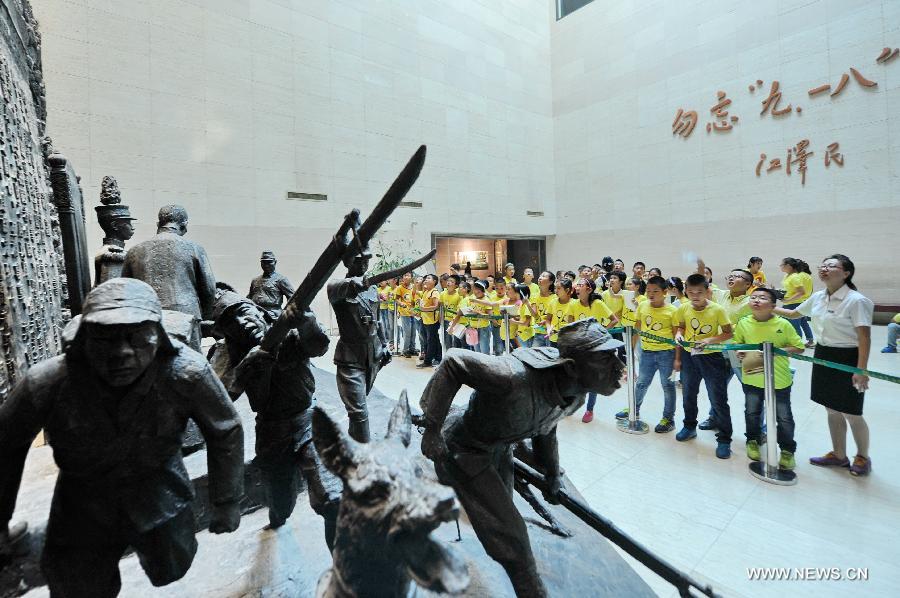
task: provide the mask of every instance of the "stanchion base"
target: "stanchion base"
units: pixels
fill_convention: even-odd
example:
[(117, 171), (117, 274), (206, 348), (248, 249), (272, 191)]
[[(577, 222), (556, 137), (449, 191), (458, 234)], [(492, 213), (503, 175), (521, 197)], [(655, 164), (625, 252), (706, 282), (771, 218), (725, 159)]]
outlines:
[(632, 422), (627, 419), (625, 420), (617, 420), (617, 427), (620, 431), (631, 434), (647, 434), (649, 431), (649, 425), (645, 422), (638, 420)]
[(749, 469), (751, 475), (763, 481), (778, 485), (793, 485), (797, 484), (797, 476), (794, 471), (777, 468), (772, 476), (767, 475), (765, 463), (760, 461), (749, 463)]

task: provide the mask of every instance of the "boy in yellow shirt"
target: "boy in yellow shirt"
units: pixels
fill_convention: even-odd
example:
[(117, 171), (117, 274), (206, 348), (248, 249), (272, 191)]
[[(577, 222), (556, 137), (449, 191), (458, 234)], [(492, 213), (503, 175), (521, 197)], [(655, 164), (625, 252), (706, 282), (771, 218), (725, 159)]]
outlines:
[(900, 335), (900, 314), (896, 314), (892, 319), (892, 322), (888, 324), (887, 339), (887, 344), (881, 351), (881, 353), (897, 353), (897, 345), (898, 335)]
[(531, 298), (532, 297), (537, 297), (540, 291), (539, 285), (534, 282), (534, 272), (532, 268), (525, 268), (523, 272), (523, 277), (522, 284), (528, 285)]
[(732, 337), (732, 324), (724, 308), (708, 299), (709, 284), (704, 275), (695, 273), (687, 278), (685, 290), (688, 301), (678, 308), (675, 317), (676, 341), (692, 343), (681, 352), (681, 374), (684, 416), (683, 427), (676, 435), (676, 440), (683, 441), (696, 437), (698, 409), (697, 399), (701, 380), (704, 381), (712, 408), (714, 428), (717, 432), (716, 456), (724, 460), (731, 456), (732, 424), (728, 402), (727, 389), (731, 365), (722, 353), (705, 350), (705, 346), (712, 343), (722, 343)]
[(439, 313), (440, 303), (440, 294), (437, 290), (438, 278), (435, 274), (427, 274), (423, 279), (423, 291), (418, 303), (421, 315), (421, 320), (424, 332), (424, 359), (417, 367), (422, 368), (435, 366), (442, 360), (442, 352), (439, 335), (440, 331)]
[(405, 273), (402, 278), (400, 285), (395, 289), (394, 296), (398, 306), (398, 313), (400, 321), (403, 338), (402, 353), (402, 357), (411, 357), (417, 354), (416, 343), (416, 333), (415, 324), (413, 316), (413, 309), (415, 302), (415, 293), (413, 287), (413, 278), (411, 273)]
[[(676, 405), (676, 395), (675, 384), (672, 378), (673, 372), (681, 370), (680, 358), (681, 347), (641, 336), (640, 341), (642, 352), (640, 359), (636, 384), (636, 407), (638, 412), (654, 375), (658, 372), (664, 395), (663, 415), (654, 432), (665, 433), (674, 430), (674, 420)], [(674, 341), (675, 308), (666, 301), (667, 281), (659, 276), (653, 276), (647, 281), (646, 288), (647, 301), (639, 303), (636, 313), (635, 330), (648, 332), (656, 336)], [(628, 409), (616, 413), (616, 419), (628, 419)], [(638, 333), (633, 336), (634, 345), (638, 343)]]
[(387, 336), (390, 350), (394, 352), (394, 288), (396, 284), (396, 278), (380, 283), (378, 287), (378, 295), (380, 300), (379, 307), (379, 319), (382, 325), (384, 332)]
[(445, 281), (445, 288), (440, 294), (440, 303), (443, 308), (443, 320), (442, 324), (444, 339), (444, 346), (447, 348), (463, 348), (463, 342), (447, 332), (448, 324), (455, 317), (460, 301), (462, 298), (458, 290), (460, 279), (459, 275), (451, 274)]

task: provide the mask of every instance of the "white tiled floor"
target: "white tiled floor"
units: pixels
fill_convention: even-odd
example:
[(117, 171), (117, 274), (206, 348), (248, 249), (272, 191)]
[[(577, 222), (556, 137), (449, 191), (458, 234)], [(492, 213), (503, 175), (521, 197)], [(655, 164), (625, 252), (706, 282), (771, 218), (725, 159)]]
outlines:
[[(743, 400), (737, 381), (732, 382), (730, 393), (735, 434), (734, 456), (725, 462), (714, 457), (715, 439), (713, 432), (700, 432), (698, 439), (678, 444), (672, 434), (625, 435), (616, 429), (613, 414), (627, 402), (624, 389), (597, 402), (594, 423), (582, 424), (578, 415), (559, 423), (561, 462), (571, 479), (594, 508), (657, 554), (725, 596), (895, 596), (900, 582), (900, 541), (893, 526), (900, 520), (900, 466), (897, 461), (900, 444), (891, 433), (900, 427), (900, 386), (874, 380), (866, 397), (865, 415), (871, 430), (874, 470), (869, 478), (853, 478), (844, 470), (823, 469), (808, 465), (808, 458), (831, 449), (823, 408), (809, 400), (809, 364), (795, 361), (793, 365), (798, 371), (791, 401), (796, 424), (798, 485), (791, 487), (772, 486), (749, 476), (743, 448)], [(868, 581), (749, 581), (748, 567), (823, 568), (868, 568)], [(378, 376), (376, 387), (393, 398), (405, 387), (416, 404), (432, 370), (414, 368), (415, 360), (398, 358)], [(887, 329), (874, 327), (870, 369), (900, 375), (900, 355), (880, 355)], [(645, 400), (644, 417), (652, 424), (662, 411), (662, 391), (655, 382)], [(674, 596), (673, 587), (629, 558), (635, 568), (660, 596)], [(333, 371), (329, 356), (318, 359), (316, 365)], [(463, 388), (456, 401), (464, 404), (469, 390)], [(709, 406), (701, 390), (701, 414)], [(679, 395), (677, 418), (683, 417)], [(848, 437), (850, 454), (856, 447)]]

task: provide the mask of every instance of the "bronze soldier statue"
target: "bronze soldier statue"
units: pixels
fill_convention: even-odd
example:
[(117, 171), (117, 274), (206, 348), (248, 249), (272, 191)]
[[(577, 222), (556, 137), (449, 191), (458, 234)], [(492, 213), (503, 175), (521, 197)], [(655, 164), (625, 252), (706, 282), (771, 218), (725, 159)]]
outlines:
[(311, 422), (314, 404), (315, 382), (308, 359), (325, 354), (330, 340), (310, 310), (295, 317), (294, 305), (288, 305), (284, 315), (291, 318), (294, 326), (272, 353), (258, 347), (268, 327), (259, 308), (252, 302), (232, 291), (222, 291), (217, 300), (214, 312), (216, 333), (224, 337), (217, 345), (211, 359), (213, 367), (225, 384), (232, 399), (236, 400), (245, 391), (256, 416), (256, 463), (262, 471), (268, 496), (270, 528), (283, 526), (295, 506), (299, 477), (306, 479), (311, 507), (325, 519), (326, 541), (330, 550), (333, 545), (336, 521), (342, 487), (340, 480), (322, 465), (312, 443)]
[(388, 348), (388, 340), (379, 318), (380, 302), (376, 286), (367, 282), (364, 277), (372, 255), (367, 245), (359, 247), (357, 252), (343, 258), (344, 264), (348, 269), (346, 278), (329, 282), (327, 286), (328, 298), (335, 312), (339, 330), (339, 337), (334, 355), (338, 391), (349, 415), (349, 435), (358, 442), (370, 442), (367, 402), (367, 395), (371, 390), (379, 370), (391, 361), (391, 353)]
[(200, 321), (211, 319), (215, 295), (215, 280), (206, 252), (200, 245), (183, 238), (187, 230), (188, 215), (185, 209), (177, 205), (168, 205), (159, 210), (157, 235), (132, 247), (126, 254), (122, 276), (141, 280), (149, 284), (155, 290), (164, 309), (179, 311), (193, 315)]
[(210, 532), (233, 532), (240, 524), (239, 502), (243, 494), (243, 435), (240, 420), (223, 386), (201, 355), (168, 336), (161, 323), (162, 308), (153, 288), (135, 279), (115, 278), (100, 285), (87, 295), (74, 337), (63, 354), (33, 366), (0, 407), (0, 525), (7, 525), (13, 513), (27, 452), (39, 429), (46, 429), (59, 471), (48, 523), (42, 565), (52, 596), (105, 598), (117, 595), (121, 585), (118, 563), (129, 547), (133, 548), (152, 584), (160, 587), (181, 578), (190, 567), (197, 548), (192, 507), (194, 491), (181, 455), (181, 437), (189, 417), (198, 423), (208, 445), (209, 492), (212, 509)]
[(268, 322), (273, 323), (282, 312), (282, 299), (289, 300), (296, 291), (287, 277), (275, 271), (277, 260), (273, 251), (263, 251), (259, 262), (264, 273), (252, 280), (247, 297), (255, 303), (262, 311)]
[[(487, 553), (504, 567), (518, 596), (546, 596), (547, 592), (537, 570), (524, 521), (513, 503), (513, 444), (525, 439), (532, 439), (535, 458), (550, 483), (549, 501), (554, 502), (556, 493), (562, 488), (556, 434), (557, 422), (580, 409), (587, 391), (608, 395), (616, 390), (624, 367), (614, 351), (623, 343), (616, 340), (592, 318), (564, 326), (559, 332), (558, 349), (547, 347), (517, 349), (511, 355), (492, 356), (459, 349), (450, 349), (424, 390), (420, 403), (425, 415), (425, 428), (421, 451), (433, 461), (440, 481), (452, 485)], [(451, 402), (463, 384), (474, 389), (464, 414), (448, 418)]]
[(103, 246), (95, 258), (95, 286), (107, 280), (121, 276), (125, 258), (125, 241), (131, 239), (134, 233), (132, 221), (137, 220), (131, 216), (128, 206), (121, 203), (121, 195), (115, 179), (109, 175), (102, 179), (101, 200), (101, 205), (95, 207), (99, 224), (104, 232)]

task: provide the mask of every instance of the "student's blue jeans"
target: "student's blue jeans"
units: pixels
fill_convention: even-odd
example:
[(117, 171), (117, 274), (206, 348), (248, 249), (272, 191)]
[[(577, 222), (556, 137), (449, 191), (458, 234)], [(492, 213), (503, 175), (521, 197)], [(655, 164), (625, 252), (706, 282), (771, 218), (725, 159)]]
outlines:
[(500, 336), (500, 326), (494, 326), (492, 324), (489, 326), (491, 337), (493, 340), (493, 355), (501, 355), (505, 353), (505, 342)]
[(478, 328), (478, 334), (479, 344), (477, 348), (478, 352), (489, 355), (491, 354), (490, 347), (492, 333), (490, 325), (486, 327)]
[(416, 339), (416, 328), (415, 324), (416, 320), (413, 316), (400, 316), (401, 329), (403, 338), (402, 345), (402, 353), (417, 353), (415, 337)]
[[(806, 341), (813, 341), (814, 339), (808, 318), (804, 316), (803, 318), (791, 319), (789, 321), (793, 327), (794, 327), (798, 334), (805, 337)], [(784, 304), (783, 309), (794, 309), (800, 305), (800, 303)]]
[[(794, 433), (795, 425), (790, 404), (791, 387), (775, 390), (776, 400), (777, 442), (782, 451), (796, 452), (796, 443), (794, 439)], [(758, 387), (743, 385), (745, 396), (745, 412), (746, 434), (747, 440), (755, 440), (760, 443), (762, 439), (762, 419), (764, 400), (764, 389)]]
[(534, 347), (538, 347), (551, 346), (551, 342), (545, 334), (541, 333), (537, 333), (532, 337), (530, 346)]
[(892, 322), (888, 324), (887, 337), (887, 347), (896, 347), (897, 342), (900, 335), (900, 324)]
[(731, 443), (733, 430), (727, 393), (728, 380), (732, 373), (730, 363), (719, 353), (691, 355), (689, 351), (683, 351), (681, 375), (684, 416), (684, 427), (696, 429), (698, 413), (697, 399), (701, 380), (705, 383), (711, 406), (712, 417), (718, 431), (716, 435), (718, 442)]
[(379, 317), (384, 333), (387, 338), (389, 343), (393, 344), (394, 340), (393, 336), (394, 328), (394, 315), (393, 310), (385, 309), (379, 311)]
[(661, 385), (664, 393), (664, 402), (663, 417), (674, 421), (676, 402), (676, 396), (675, 383), (670, 380), (674, 367), (674, 360), (675, 352), (673, 348), (668, 350), (656, 351), (643, 350), (641, 354), (638, 369), (638, 377), (636, 383), (636, 405), (638, 412), (655, 374), (659, 373)]
[(587, 395), (587, 400), (586, 411), (593, 411), (596, 401), (597, 397), (597, 393), (589, 392)]

